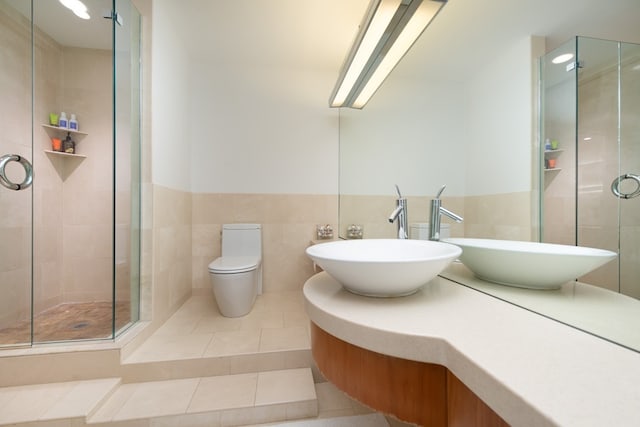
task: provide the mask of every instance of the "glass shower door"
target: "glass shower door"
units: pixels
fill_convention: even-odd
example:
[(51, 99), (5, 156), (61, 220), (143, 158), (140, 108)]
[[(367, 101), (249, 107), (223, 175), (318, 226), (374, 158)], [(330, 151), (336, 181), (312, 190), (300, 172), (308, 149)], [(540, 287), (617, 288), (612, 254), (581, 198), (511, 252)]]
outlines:
[[(130, 0), (84, 0), (86, 10), (72, 10), (57, 0), (0, 0), (0, 111), (3, 127), (0, 137), (0, 221), (0, 347), (66, 341), (111, 339), (139, 318), (140, 214), (140, 16)], [(62, 110), (70, 118), (77, 118), (76, 127), (59, 126), (52, 114), (62, 117)], [(32, 187), (26, 170), (35, 172)], [(69, 142), (60, 147), (61, 139)]]
[[(32, 88), (31, 21), (8, 4), (7, 0), (0, 0), (0, 84), (0, 115), (3, 125), (0, 134), (0, 180), (3, 184), (0, 188), (0, 346), (30, 344), (32, 334), (31, 326), (32, 298), (31, 287), (32, 279), (32, 203), (33, 187), (18, 189), (11, 187), (11, 183), (21, 184), (27, 178), (24, 167), (27, 161), (32, 162)], [(26, 160), (17, 161), (17, 157)]]
[[(542, 241), (607, 249), (619, 253), (619, 258), (580, 278), (583, 282), (599, 286), (640, 299), (640, 173), (640, 53), (640, 45), (582, 37), (577, 37), (544, 56), (541, 62), (542, 82), (541, 99), (542, 103), (541, 140), (544, 163), (541, 201)], [(568, 62), (553, 62), (562, 54), (573, 54)], [(544, 149), (545, 139), (559, 146)]]
[[(619, 241), (620, 231), (619, 216), (620, 202), (610, 191), (611, 181), (619, 175), (620, 166), (619, 107), (619, 43), (615, 41), (578, 37), (576, 41), (577, 60), (580, 65), (577, 69), (577, 136), (576, 140), (577, 184), (576, 191), (577, 245), (598, 248), (619, 252)], [(581, 281), (619, 292), (619, 275), (620, 259), (610, 262), (581, 278)]]
[(640, 45), (621, 43), (620, 50), (620, 170), (622, 176), (633, 175), (620, 183), (621, 189), (625, 194), (637, 195), (620, 199), (620, 292), (640, 299), (640, 177), (640, 166), (640, 114)]
[(140, 43), (141, 25), (140, 14), (129, 0), (114, 0), (113, 9), (116, 14), (112, 22), (114, 38), (113, 62), (114, 66), (114, 149), (113, 158), (115, 199), (114, 248), (115, 263), (114, 272), (114, 329), (115, 335), (139, 319), (140, 279), (141, 182), (141, 128)]

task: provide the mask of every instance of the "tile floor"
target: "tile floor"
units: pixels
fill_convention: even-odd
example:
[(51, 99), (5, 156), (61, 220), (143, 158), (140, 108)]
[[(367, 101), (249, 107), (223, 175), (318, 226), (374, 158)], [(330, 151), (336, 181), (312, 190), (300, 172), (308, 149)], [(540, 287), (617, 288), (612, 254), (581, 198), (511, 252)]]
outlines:
[[(214, 425), (287, 425), (276, 421), (304, 417), (317, 412), (317, 417), (301, 421), (321, 420), (337, 422), (320, 426), (341, 426), (339, 417), (373, 414), (370, 410), (349, 398), (331, 384), (322, 380), (317, 372), (311, 375), (309, 321), (304, 310), (304, 299), (300, 291), (260, 295), (250, 315), (236, 319), (223, 318), (210, 294), (194, 295), (144, 343), (122, 362), (123, 378), (73, 383), (49, 384), (0, 389), (0, 424), (42, 419), (48, 414), (87, 417), (92, 426), (150, 426), (155, 427), (185, 425), (209, 426)], [(77, 407), (69, 408), (69, 403), (81, 395), (85, 397)], [(78, 426), (85, 425), (83, 421), (74, 421), (64, 425)], [(31, 400), (39, 402), (36, 416)], [(92, 398), (97, 409), (89, 410)]]
[(260, 295), (251, 312), (246, 316), (239, 318), (225, 318), (219, 312), (213, 298), (208, 294), (194, 295), (163, 325), (143, 344), (126, 359), (124, 363), (138, 363), (208, 357), (232, 356), (302, 349), (306, 350), (310, 349), (309, 328), (309, 321), (304, 310), (304, 300), (301, 292), (279, 292)]

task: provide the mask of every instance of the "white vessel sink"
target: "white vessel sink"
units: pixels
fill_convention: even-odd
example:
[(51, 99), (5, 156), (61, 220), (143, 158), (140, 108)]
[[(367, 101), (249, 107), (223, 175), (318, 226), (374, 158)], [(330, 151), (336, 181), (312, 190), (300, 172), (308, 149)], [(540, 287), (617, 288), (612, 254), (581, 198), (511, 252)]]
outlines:
[(479, 278), (500, 284), (518, 287), (536, 289), (557, 289), (566, 282), (574, 280), (616, 258), (617, 253), (606, 250), (584, 247), (533, 242), (464, 238), (448, 238), (442, 240), (461, 247), (463, 251), (459, 259), (467, 267)]
[(414, 293), (438, 274), (463, 252), (459, 247), (446, 243), (430, 241), (397, 239), (364, 239), (362, 240), (344, 240), (318, 244), (307, 248), (306, 253), (311, 259), (348, 290), (359, 295), (382, 297), (392, 297), (409, 295)]

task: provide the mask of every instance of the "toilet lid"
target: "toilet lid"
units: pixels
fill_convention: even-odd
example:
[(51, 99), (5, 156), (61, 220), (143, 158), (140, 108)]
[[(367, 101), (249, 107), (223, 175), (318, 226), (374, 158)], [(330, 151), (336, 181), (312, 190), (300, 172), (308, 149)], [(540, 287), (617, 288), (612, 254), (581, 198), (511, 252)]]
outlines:
[(260, 257), (252, 256), (248, 256), (246, 257), (220, 257), (209, 264), (208, 268), (210, 273), (228, 274), (246, 272), (256, 269), (260, 262)]

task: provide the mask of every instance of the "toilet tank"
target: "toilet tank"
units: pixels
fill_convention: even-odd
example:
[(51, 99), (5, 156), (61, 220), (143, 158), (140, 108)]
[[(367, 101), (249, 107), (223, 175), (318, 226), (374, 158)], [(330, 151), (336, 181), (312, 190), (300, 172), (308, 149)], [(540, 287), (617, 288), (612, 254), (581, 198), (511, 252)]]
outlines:
[(222, 231), (222, 256), (256, 256), (261, 257), (262, 250), (261, 239), (261, 224), (224, 224)]

